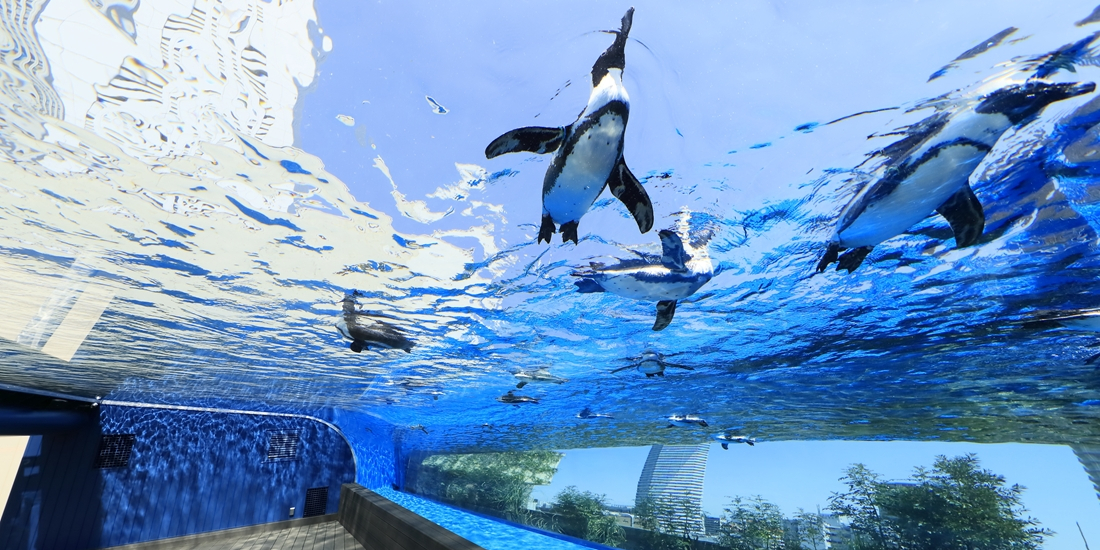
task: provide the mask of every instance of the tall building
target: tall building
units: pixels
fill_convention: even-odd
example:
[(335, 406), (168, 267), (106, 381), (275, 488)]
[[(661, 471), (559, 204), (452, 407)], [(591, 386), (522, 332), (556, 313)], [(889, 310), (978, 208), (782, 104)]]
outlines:
[(672, 526), (676, 532), (703, 535), (705, 531), (702, 509), (702, 500), (705, 470), (710, 444), (680, 446), (679, 445), (652, 445), (639, 479), (636, 497), (636, 507), (648, 499), (662, 506), (672, 506), (670, 511)]
[(1100, 446), (1090, 445), (1086, 446), (1082, 445), (1073, 445), (1071, 448), (1084, 468), (1091, 482), (1092, 482), (1098, 498), (1100, 498)]

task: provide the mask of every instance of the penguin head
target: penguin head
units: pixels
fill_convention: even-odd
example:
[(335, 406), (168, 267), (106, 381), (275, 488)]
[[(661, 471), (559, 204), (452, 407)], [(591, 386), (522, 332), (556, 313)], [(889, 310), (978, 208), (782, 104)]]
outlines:
[(620, 31), (612, 31), (616, 36), (614, 43), (602, 53), (593, 66), (592, 73), (592, 87), (598, 86), (601, 79), (607, 74), (610, 69), (624, 70), (625, 66), (625, 46), (632, 24), (634, 10), (632, 6), (622, 18)]
[(1025, 84), (1005, 87), (993, 92), (984, 98), (975, 110), (978, 114), (1004, 114), (1014, 125), (1020, 123), (1036, 115), (1049, 104), (1066, 99), (1093, 92), (1096, 87), (1094, 83), (1050, 83), (1039, 81), (1032, 81)]

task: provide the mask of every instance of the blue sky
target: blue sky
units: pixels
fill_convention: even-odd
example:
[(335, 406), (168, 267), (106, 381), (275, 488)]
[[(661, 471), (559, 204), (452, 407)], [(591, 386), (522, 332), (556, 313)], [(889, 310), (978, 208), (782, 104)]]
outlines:
[[(754, 448), (742, 445), (723, 451), (718, 444), (712, 444), (708, 459), (704, 493), (704, 511), (717, 516), (731, 497), (760, 495), (779, 506), (788, 516), (800, 508), (811, 511), (827, 505), (830, 493), (844, 489), (839, 479), (850, 463), (861, 462), (887, 479), (906, 479), (916, 466), (931, 466), (937, 455), (957, 456), (967, 453), (976, 453), (983, 467), (1004, 476), (1009, 484), (1017, 483), (1026, 487), (1023, 499), (1032, 516), (1057, 533), (1043, 547), (1049, 550), (1077, 550), (1085, 548), (1075, 523), (1079, 521), (1092, 547), (1100, 546), (1100, 503), (1084, 470), (1068, 446), (1020, 444), (982, 444), (925, 442), (801, 441), (759, 442)], [(606, 495), (610, 503), (633, 504), (637, 484), (649, 447), (567, 450), (551, 485), (536, 488), (533, 497), (547, 502), (568, 485)]]

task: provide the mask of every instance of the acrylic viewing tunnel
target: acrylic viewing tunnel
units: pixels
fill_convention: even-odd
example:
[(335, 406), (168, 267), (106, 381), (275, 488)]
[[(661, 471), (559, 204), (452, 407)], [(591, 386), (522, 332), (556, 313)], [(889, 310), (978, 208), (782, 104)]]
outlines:
[[(808, 1), (698, 4), (367, 3), (344, 0), (1, 0), (0, 69), (0, 434), (21, 437), (0, 490), (10, 487), (0, 524), (0, 547), (105, 548), (270, 524), (338, 513), (344, 483), (354, 483), (487, 549), (592, 545), (644, 548), (663, 527), (636, 527), (645, 499), (635, 490), (645, 451), (631, 468), (631, 493), (599, 513), (640, 532), (598, 540), (563, 527), (563, 507), (541, 509), (530, 501), (578, 462), (568, 450), (659, 445), (741, 456), (808, 442), (924, 442), (953, 456), (1004, 443), (1063, 450), (1080, 490), (1092, 501), (1070, 513), (1035, 514), (1054, 530), (1043, 548), (1100, 540), (1095, 483), (1100, 477), (1100, 322), (1100, 98), (1100, 10), (1093, 1), (881, 4), (859, 0), (827, 6)], [(699, 513), (676, 510), (698, 544), (726, 545), (719, 532), (735, 520), (691, 495)], [(892, 488), (929, 459), (884, 475)], [(702, 493), (751, 496), (710, 482)], [(800, 462), (821, 462), (833, 455), (805, 451)]]

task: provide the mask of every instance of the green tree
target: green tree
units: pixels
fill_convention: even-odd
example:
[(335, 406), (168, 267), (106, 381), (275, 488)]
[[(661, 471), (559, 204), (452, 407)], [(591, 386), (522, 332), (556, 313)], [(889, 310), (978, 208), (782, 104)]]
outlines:
[(766, 501), (759, 496), (755, 496), (750, 499), (735, 497), (724, 511), (720, 520), (718, 540), (720, 544), (734, 550), (771, 550), (780, 548), (784, 538), (783, 518), (778, 506)]
[(444, 454), (429, 456), (421, 462), (416, 473), (416, 483), (408, 488), (415, 492), (440, 499), (458, 506), (497, 514), (513, 521), (523, 522), (528, 519), (527, 505), (534, 485), (550, 483), (562, 456), (560, 453), (544, 451), (469, 454)]
[(689, 499), (677, 499), (665, 497), (648, 497), (636, 502), (634, 510), (636, 526), (646, 531), (642, 536), (642, 544), (646, 550), (689, 550), (695, 547), (700, 534), (698, 528), (703, 519), (703, 514), (700, 504)]
[(975, 455), (969, 454), (953, 458), (938, 456), (932, 469), (917, 468), (910, 481), (903, 483), (886, 483), (862, 464), (852, 465), (841, 479), (848, 485), (848, 492), (832, 494), (829, 509), (850, 519), (853, 533), (851, 547), (860, 550), (1028, 550), (1041, 548), (1044, 537), (1053, 534), (1032, 517), (1021, 517), (1026, 511), (1022, 504), (1023, 487), (1017, 485), (1007, 486), (1003, 477), (981, 468)]
[(977, 458), (973, 453), (953, 458), (938, 456), (931, 470), (918, 467), (910, 484), (890, 485), (879, 491), (876, 500), (883, 516), (887, 517), (908, 550), (1008, 550), (1041, 548), (1045, 536), (1050, 536), (1051, 531), (1038, 527), (1038, 521), (1029, 517), (1021, 517), (1026, 511), (1022, 504), (1023, 487), (1019, 485), (1006, 486), (1004, 477), (980, 468)]
[(800, 508), (796, 514), (785, 522), (784, 533), (785, 550), (825, 550), (825, 525), (824, 520), (820, 514), (811, 512), (806, 512)]
[(598, 495), (588, 491), (581, 492), (575, 486), (569, 486), (559, 493), (552, 504), (549, 511), (558, 516), (559, 531), (568, 535), (611, 546), (621, 544), (625, 539), (623, 529), (616, 523), (615, 518), (605, 513), (606, 505), (604, 495)]
[(885, 484), (878, 475), (861, 463), (851, 465), (840, 480), (848, 486), (848, 491), (841, 493), (833, 493), (829, 500), (828, 508), (832, 513), (849, 518), (852, 535), (849, 546), (856, 550), (876, 550), (898, 548), (895, 533), (879, 514), (876, 500), (879, 490)]

